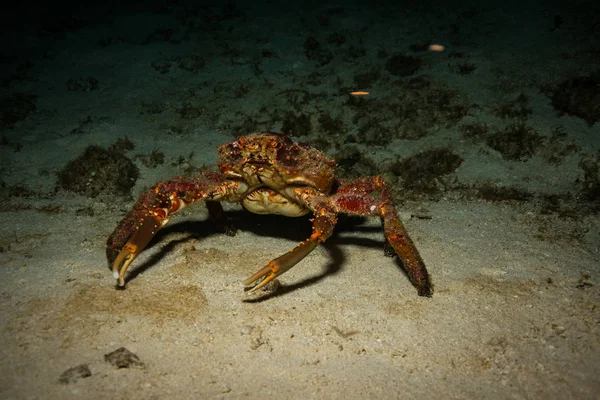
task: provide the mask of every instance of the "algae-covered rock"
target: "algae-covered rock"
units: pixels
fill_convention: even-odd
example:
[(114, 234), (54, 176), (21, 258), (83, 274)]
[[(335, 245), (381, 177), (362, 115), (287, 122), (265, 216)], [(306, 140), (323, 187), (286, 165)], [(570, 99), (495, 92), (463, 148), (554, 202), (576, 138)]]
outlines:
[(139, 170), (132, 160), (125, 155), (123, 151), (132, 149), (132, 142), (121, 139), (107, 149), (96, 145), (88, 146), (81, 155), (69, 162), (58, 174), (57, 185), (64, 189), (87, 197), (94, 198), (101, 194), (124, 196), (128, 196), (138, 177)]

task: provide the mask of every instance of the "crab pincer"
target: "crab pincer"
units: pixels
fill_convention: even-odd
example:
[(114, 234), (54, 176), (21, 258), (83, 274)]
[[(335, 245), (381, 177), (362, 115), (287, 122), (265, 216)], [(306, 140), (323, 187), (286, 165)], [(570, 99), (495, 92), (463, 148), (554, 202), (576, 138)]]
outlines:
[(136, 228), (135, 232), (123, 246), (113, 262), (112, 267), (113, 277), (118, 280), (118, 286), (125, 286), (124, 276), (129, 266), (141, 251), (145, 248), (161, 227), (167, 223), (169, 219), (162, 219), (158, 215), (149, 214), (144, 216)]

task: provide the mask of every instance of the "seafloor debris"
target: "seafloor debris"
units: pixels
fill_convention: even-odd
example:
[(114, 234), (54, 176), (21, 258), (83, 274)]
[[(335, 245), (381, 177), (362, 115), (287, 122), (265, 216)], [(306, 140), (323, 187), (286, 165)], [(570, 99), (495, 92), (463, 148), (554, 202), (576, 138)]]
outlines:
[(130, 150), (134, 145), (126, 139), (120, 139), (107, 149), (94, 145), (87, 147), (82, 155), (70, 161), (58, 174), (58, 186), (66, 190), (88, 197), (94, 198), (101, 194), (128, 196), (138, 177), (138, 169), (131, 159), (123, 154), (126, 150)]
[(59, 379), (59, 383), (64, 384), (68, 384), (73, 383), (77, 381), (82, 378), (86, 378), (92, 375), (91, 371), (87, 364), (81, 364), (76, 366), (75, 366), (68, 369), (61, 374)]
[(567, 114), (576, 116), (583, 119), (590, 125), (592, 125), (600, 120), (600, 73), (591, 76), (577, 77), (563, 81), (552, 91), (551, 98), (553, 107), (562, 114)]
[(132, 366), (144, 366), (144, 365), (136, 354), (131, 352), (124, 347), (122, 347), (110, 353), (104, 355), (105, 361), (118, 368), (128, 368)]
[(17, 122), (25, 120), (32, 112), (36, 110), (36, 104), (37, 96), (21, 93), (15, 93), (8, 96), (0, 98), (0, 128), (12, 127)]

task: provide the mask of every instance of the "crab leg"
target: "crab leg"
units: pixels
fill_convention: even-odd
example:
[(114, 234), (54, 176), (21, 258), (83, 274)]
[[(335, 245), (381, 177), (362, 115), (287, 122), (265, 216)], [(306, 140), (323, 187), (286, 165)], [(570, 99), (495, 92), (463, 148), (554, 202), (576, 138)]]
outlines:
[[(324, 242), (331, 234), (334, 228), (336, 221), (336, 213), (326, 207), (322, 207), (313, 220), (313, 232), (309, 238), (299, 244), (293, 249), (279, 257), (271, 261), (264, 267), (243, 282), (244, 286), (246, 286), (246, 290), (252, 292), (257, 290), (264, 286), (280, 275), (286, 272), (307, 256), (318, 244)], [(255, 285), (251, 285), (257, 281), (259, 282)]]
[(419, 295), (428, 297), (432, 296), (432, 288), (425, 265), (418, 251), (407, 232), (390, 200), (388, 187), (380, 176), (365, 178), (345, 182), (338, 190), (334, 198), (338, 212), (342, 212), (352, 214), (378, 216), (382, 218), (385, 237), (400, 259), (411, 282), (417, 289)]
[(206, 201), (205, 204), (208, 211), (210, 219), (211, 219), (219, 231), (224, 233), (228, 236), (235, 236), (236, 230), (230, 223), (224, 213), (223, 207), (219, 201)]
[(230, 187), (222, 183), (222, 178), (214, 172), (206, 171), (200, 177), (187, 180), (181, 178), (174, 180), (160, 183), (142, 194), (130, 213), (120, 222), (107, 241), (107, 258), (112, 267), (113, 277), (118, 280), (119, 286), (124, 286), (124, 277), (127, 269), (137, 256), (148, 244), (155, 235), (169, 220), (169, 216), (195, 201), (204, 200), (211, 202), (209, 209), (210, 214), (222, 210), (215, 201), (235, 191), (235, 183), (230, 183)]
[(384, 228), (384, 233), (387, 240), (399, 257), (410, 280), (416, 286), (419, 296), (431, 297), (432, 293), (431, 282), (430, 284), (429, 276), (424, 263), (417, 249), (398, 216), (392, 205), (383, 205), (379, 207), (382, 216)]
[(114, 261), (112, 267), (113, 277), (118, 280), (119, 286), (124, 286), (124, 275), (127, 269), (140, 252), (144, 249), (160, 228), (168, 223), (168, 218), (161, 216), (162, 213), (157, 210), (148, 211), (148, 215), (143, 216), (138, 225), (135, 232), (124, 245)]

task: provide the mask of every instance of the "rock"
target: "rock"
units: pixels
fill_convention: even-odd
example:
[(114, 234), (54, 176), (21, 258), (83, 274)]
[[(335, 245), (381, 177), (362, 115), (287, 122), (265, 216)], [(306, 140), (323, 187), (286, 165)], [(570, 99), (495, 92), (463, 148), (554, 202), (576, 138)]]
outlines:
[(109, 363), (118, 368), (128, 368), (132, 366), (144, 366), (137, 355), (131, 352), (125, 348), (122, 347), (110, 353), (104, 355), (105, 361)]
[(91, 371), (86, 363), (69, 368), (61, 374), (59, 379), (59, 383), (64, 384), (70, 384), (75, 382), (81, 378), (86, 378), (92, 375)]

